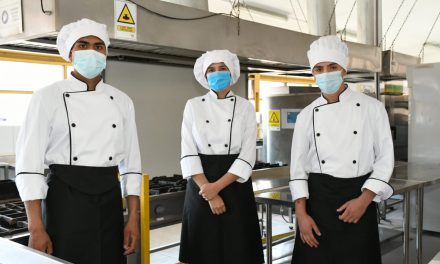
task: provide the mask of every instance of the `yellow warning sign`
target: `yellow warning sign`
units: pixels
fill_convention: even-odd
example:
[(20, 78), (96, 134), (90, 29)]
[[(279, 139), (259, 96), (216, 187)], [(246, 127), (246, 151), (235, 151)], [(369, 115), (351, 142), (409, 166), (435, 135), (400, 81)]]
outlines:
[(280, 129), (280, 123), (281, 117), (280, 110), (269, 110), (269, 117), (268, 115), (269, 123), (269, 129), (273, 131), (279, 131)]
[(134, 25), (135, 23), (135, 21), (127, 5), (128, 4), (125, 4), (118, 18), (117, 22), (130, 24)]

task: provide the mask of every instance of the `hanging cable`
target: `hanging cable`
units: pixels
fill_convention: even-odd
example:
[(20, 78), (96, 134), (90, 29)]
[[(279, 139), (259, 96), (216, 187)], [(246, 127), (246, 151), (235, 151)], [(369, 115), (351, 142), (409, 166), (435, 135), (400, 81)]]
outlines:
[(41, 10), (45, 15), (51, 15), (52, 13), (52, 11), (48, 11), (44, 9), (43, 0), (40, 0)]
[(355, 0), (353, 4), (347, 19), (343, 29), (341, 33), (341, 37), (345, 42), (346, 40), (346, 30), (348, 23), (350, 19), (355, 6), (356, 6), (357, 2), (357, 0)]
[(394, 46), (394, 44), (400, 33), (406, 22), (408, 18), (412, 12), (412, 9), (413, 11), (415, 5), (418, 1), (419, 0), (415, 0), (410, 10), (404, 20), (396, 35), (391, 44), (390, 49), (392, 50)]
[(185, 21), (189, 21), (205, 19), (221, 15), (224, 15), (234, 17), (234, 15), (230, 14), (223, 13), (219, 13), (211, 14), (206, 16), (190, 18), (184, 18), (174, 17), (162, 14), (152, 10), (142, 5), (141, 5), (135, 1), (131, 0), (126, 0), (134, 4), (143, 10), (147, 12), (158, 16), (163, 18), (175, 20)]
[(406, 0), (402, 0), (400, 4), (391, 21), (388, 27), (379, 44), (379, 46), (381, 46), (384, 40), (385, 39), (388, 32), (395, 20), (402, 6), (405, 1)]
[(440, 16), (440, 10), (435, 20), (431, 27), (429, 32), (426, 38), (418, 55), (418, 57), (422, 58), (421, 57), (422, 52), (424, 57), (424, 51), (425, 45), (426, 45), (429, 38), (438, 20)]
[(292, 10), (296, 20), (297, 24), (299, 28), (300, 32), (302, 32), (302, 31), (298, 18), (296, 14), (296, 12), (292, 3), (292, 0), (289, 0)]
[(245, 0), (243, 0), (243, 4), (246, 9), (247, 10), (250, 17), (253, 22), (255, 22), (252, 14), (251, 13), (251, 12), (246, 3)]
[(303, 9), (301, 5), (300, 0), (297, 0), (297, 2), (300, 8), (300, 10), (304, 19), (306, 23), (308, 23), (307, 19), (304, 13)]
[(335, 4), (334, 4), (332, 12), (330, 18), (328, 22), (328, 35), (331, 35), (331, 22), (335, 13), (336, 7), (338, 3), (339, 0), (336, 0)]

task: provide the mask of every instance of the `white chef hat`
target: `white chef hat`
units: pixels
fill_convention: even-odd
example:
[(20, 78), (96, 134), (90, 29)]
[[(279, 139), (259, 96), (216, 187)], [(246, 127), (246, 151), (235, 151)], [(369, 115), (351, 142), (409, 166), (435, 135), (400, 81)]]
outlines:
[(200, 57), (196, 61), (194, 67), (194, 75), (197, 81), (205, 88), (210, 89), (205, 75), (208, 68), (211, 64), (215, 63), (219, 63), (223, 62), (228, 68), (231, 74), (231, 85), (235, 84), (238, 80), (240, 76), (240, 67), (239, 60), (236, 54), (232, 53), (227, 50), (212, 50), (214, 51), (209, 51), (205, 53)]
[(310, 45), (310, 49), (307, 54), (309, 60), (310, 68), (313, 69), (315, 65), (321, 62), (333, 62), (338, 64), (342, 67), (347, 71), (348, 61), (348, 49), (346, 44), (340, 40), (338, 36), (332, 35), (321, 37)]
[(66, 61), (70, 61), (69, 57), (71, 49), (75, 42), (79, 39), (83, 37), (90, 36), (95, 36), (101, 39), (105, 43), (107, 51), (110, 44), (109, 38), (106, 25), (98, 23), (89, 19), (84, 18), (80, 20), (63, 26), (58, 34), (57, 41), (57, 47), (60, 54)]

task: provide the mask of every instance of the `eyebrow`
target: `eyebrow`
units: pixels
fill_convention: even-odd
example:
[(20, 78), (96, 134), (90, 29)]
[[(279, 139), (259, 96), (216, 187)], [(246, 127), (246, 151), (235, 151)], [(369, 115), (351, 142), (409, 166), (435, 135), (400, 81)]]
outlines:
[(91, 45), (89, 44), (96, 45), (106, 45), (104, 44), (106, 43), (102, 42), (91, 43), (87, 41), (82, 40), (77, 42), (79, 44), (86, 44)]

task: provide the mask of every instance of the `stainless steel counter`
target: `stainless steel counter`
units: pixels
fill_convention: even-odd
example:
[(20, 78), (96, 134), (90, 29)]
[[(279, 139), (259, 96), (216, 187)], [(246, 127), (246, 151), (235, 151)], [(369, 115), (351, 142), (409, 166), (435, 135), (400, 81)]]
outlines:
[(31, 263), (34, 264), (62, 264), (71, 263), (49, 255), (45, 254), (41, 252), (22, 245), (0, 237), (0, 263), (3, 264)]
[[(396, 165), (390, 184), (394, 190), (394, 194), (402, 194), (404, 198), (404, 224), (403, 228), (404, 236), (404, 242), (403, 251), (405, 264), (409, 264), (409, 243), (410, 221), (410, 197), (412, 192), (416, 192), (416, 247), (418, 264), (421, 264), (423, 251), (422, 247), (423, 217), (423, 191), (424, 187), (440, 183), (440, 165), (430, 165), (406, 163), (398, 162)], [(288, 167), (284, 167), (284, 171), (278, 171), (273, 173), (273, 178), (270, 170), (265, 174), (260, 174), (253, 178), (253, 184), (256, 201), (266, 206), (267, 237), (267, 245), (271, 245), (271, 214), (273, 205), (281, 205), (293, 208), (294, 204), (292, 198), (288, 185), (289, 179), (289, 172)], [(271, 246), (267, 246), (266, 263), (272, 263)]]

